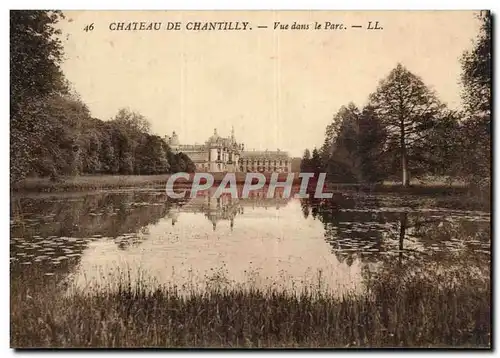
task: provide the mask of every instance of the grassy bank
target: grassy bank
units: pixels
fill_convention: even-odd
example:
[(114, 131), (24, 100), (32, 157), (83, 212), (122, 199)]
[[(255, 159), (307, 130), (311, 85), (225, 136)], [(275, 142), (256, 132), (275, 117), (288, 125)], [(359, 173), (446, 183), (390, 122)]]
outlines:
[(467, 192), (470, 188), (465, 182), (459, 181), (429, 180), (424, 181), (418, 180), (412, 180), (409, 186), (406, 187), (402, 186), (400, 182), (392, 181), (386, 181), (379, 183), (364, 183), (360, 184), (352, 183), (328, 183), (327, 188), (332, 191), (344, 191), (377, 192), (394, 192), (414, 194), (454, 194)]
[(491, 189), (487, 186), (473, 186), (459, 180), (451, 181), (432, 179), (434, 180), (413, 180), (408, 187), (404, 187), (398, 182), (390, 181), (374, 184), (358, 184), (326, 183), (326, 192), (347, 193), (378, 194), (388, 193), (393, 194), (427, 196), (446, 201), (447, 207), (453, 207), (457, 209), (474, 210), (490, 210), (491, 206)]
[[(55, 181), (48, 178), (27, 178), (15, 183), (11, 187), (13, 191), (20, 192), (63, 192), (96, 190), (117, 189), (145, 189), (164, 188), (171, 174), (165, 174), (163, 175), (87, 175), (67, 177), (62, 177)], [(414, 180), (409, 187), (402, 187), (400, 183), (392, 181), (388, 181), (376, 184), (331, 183), (327, 183), (327, 189), (330, 191), (351, 191), (374, 192), (398, 192), (418, 194), (453, 194), (466, 192), (470, 189), (463, 181), (430, 180), (422, 181)], [(236, 173), (236, 179), (239, 184), (245, 183), (245, 173)], [(220, 183), (226, 173), (213, 173), (215, 181), (215, 183)], [(281, 173), (279, 177), (280, 182), (286, 180), (286, 173)], [(300, 179), (297, 172), (295, 174), (296, 178), (294, 184), (300, 184)], [(269, 182), (271, 173), (265, 173), (266, 181)], [(189, 183), (180, 178), (179, 183)], [(312, 187), (316, 188), (313, 183)]]
[(62, 192), (85, 191), (97, 190), (137, 188), (148, 189), (164, 187), (168, 179), (167, 175), (90, 175), (84, 176), (63, 177), (55, 181), (48, 178), (27, 178), (11, 185), (11, 189), (16, 192)]
[(180, 295), (176, 290), (163, 288), (149, 291), (141, 285), (134, 287), (125, 284), (117, 291), (99, 291), (69, 296), (55, 295), (48, 287), (27, 292), (22, 288), (11, 288), (11, 347), (262, 347), (490, 347), (490, 299), (489, 282), (459, 282), (453, 277), (446, 281), (421, 278), (404, 282), (396, 278), (386, 281), (370, 282), (364, 294), (336, 297), (313, 290), (296, 293), (273, 290), (212, 289), (204, 293), (194, 293), (188, 296)]
[[(48, 178), (27, 178), (13, 184), (10, 188), (16, 192), (65, 192), (82, 191), (120, 189), (164, 189), (171, 174), (165, 174), (163, 175), (87, 175), (67, 177), (62, 177), (55, 181)], [(241, 184), (245, 182), (245, 173), (235, 173), (237, 183)], [(226, 173), (213, 173), (215, 183), (220, 183)], [(282, 172), (279, 177), (279, 181), (285, 181), (287, 174)], [(177, 183), (191, 183), (192, 177), (190, 180), (178, 179)], [(267, 183), (269, 181), (272, 173), (265, 173)], [(295, 183), (300, 183), (297, 179)]]

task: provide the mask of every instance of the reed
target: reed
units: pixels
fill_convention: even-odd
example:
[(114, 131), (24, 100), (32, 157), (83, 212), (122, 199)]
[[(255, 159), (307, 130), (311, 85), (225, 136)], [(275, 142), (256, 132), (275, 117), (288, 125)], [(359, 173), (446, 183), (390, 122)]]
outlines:
[(341, 297), (325, 293), (319, 289), (305, 289), (295, 292), (272, 289), (245, 289), (213, 287), (202, 291), (181, 292), (175, 287), (148, 287), (148, 281), (131, 282), (126, 276), (113, 290), (109, 287), (66, 295), (54, 292), (58, 287), (44, 286), (28, 292), (19, 285), (11, 287), (11, 346), (16, 348), (67, 347), (216, 347), (232, 348), (279, 347), (283, 348), (304, 347), (485, 347), (490, 347), (490, 280), (479, 280), (461, 275), (447, 279), (423, 277), (406, 280), (396, 277), (383, 280), (369, 280), (362, 294), (346, 294)]

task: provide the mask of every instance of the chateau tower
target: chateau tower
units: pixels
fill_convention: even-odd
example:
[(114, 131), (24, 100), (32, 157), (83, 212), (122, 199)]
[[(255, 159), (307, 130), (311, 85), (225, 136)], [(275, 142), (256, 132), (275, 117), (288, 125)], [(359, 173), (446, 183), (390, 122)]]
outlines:
[(232, 126), (230, 136), (226, 137), (221, 137), (215, 128), (212, 136), (210, 136), (204, 144), (180, 144), (177, 134), (173, 131), (172, 136), (165, 136), (165, 140), (176, 154), (181, 152), (189, 156), (196, 166), (196, 171), (215, 172), (291, 172), (291, 159), (287, 152), (279, 150), (275, 151), (245, 151), (245, 147), (243, 143), (238, 143), (235, 136), (234, 128)]

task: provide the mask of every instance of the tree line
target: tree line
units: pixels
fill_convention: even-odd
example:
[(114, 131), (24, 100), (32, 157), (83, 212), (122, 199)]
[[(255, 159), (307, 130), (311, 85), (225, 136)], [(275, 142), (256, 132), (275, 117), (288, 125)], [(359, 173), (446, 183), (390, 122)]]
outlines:
[(88, 108), (65, 78), (60, 66), (64, 56), (63, 47), (60, 38), (61, 33), (57, 28), (57, 23), (65, 18), (61, 11), (23, 11), (10, 11), (10, 71), (11, 75), (10, 110), (10, 171), (11, 183), (29, 176), (47, 176), (54, 178), (64, 175), (91, 174), (161, 174), (181, 171), (190, 172), (195, 170), (194, 164), (184, 153), (174, 153), (161, 137), (150, 133), (150, 125), (147, 119), (139, 113), (124, 108), (119, 110), (115, 117), (105, 121), (92, 117)]
[(319, 149), (305, 150), (300, 170), (310, 172), (326, 172), (329, 179), (336, 182), (373, 183), (394, 179), (400, 180), (404, 186), (409, 185), (411, 177), (442, 176), (461, 178), (470, 183), (490, 185), (491, 157), (491, 18), (490, 12), (477, 15), (482, 27), (472, 50), (465, 51), (461, 59), (462, 110), (449, 110), (439, 99), (436, 93), (427, 86), (420, 77), (414, 74), (400, 63), (378, 84), (376, 91), (369, 96), (367, 105), (359, 109), (353, 102), (342, 106), (326, 129), (324, 142)]

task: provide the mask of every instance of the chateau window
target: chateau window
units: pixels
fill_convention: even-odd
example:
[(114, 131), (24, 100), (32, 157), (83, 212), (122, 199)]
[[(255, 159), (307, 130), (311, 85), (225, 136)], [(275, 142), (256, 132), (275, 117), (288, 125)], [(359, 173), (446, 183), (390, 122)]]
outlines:
[(217, 160), (220, 161), (221, 159), (221, 152), (219, 148), (217, 156)]
[(279, 165), (282, 166), (282, 160), (280, 160)]

